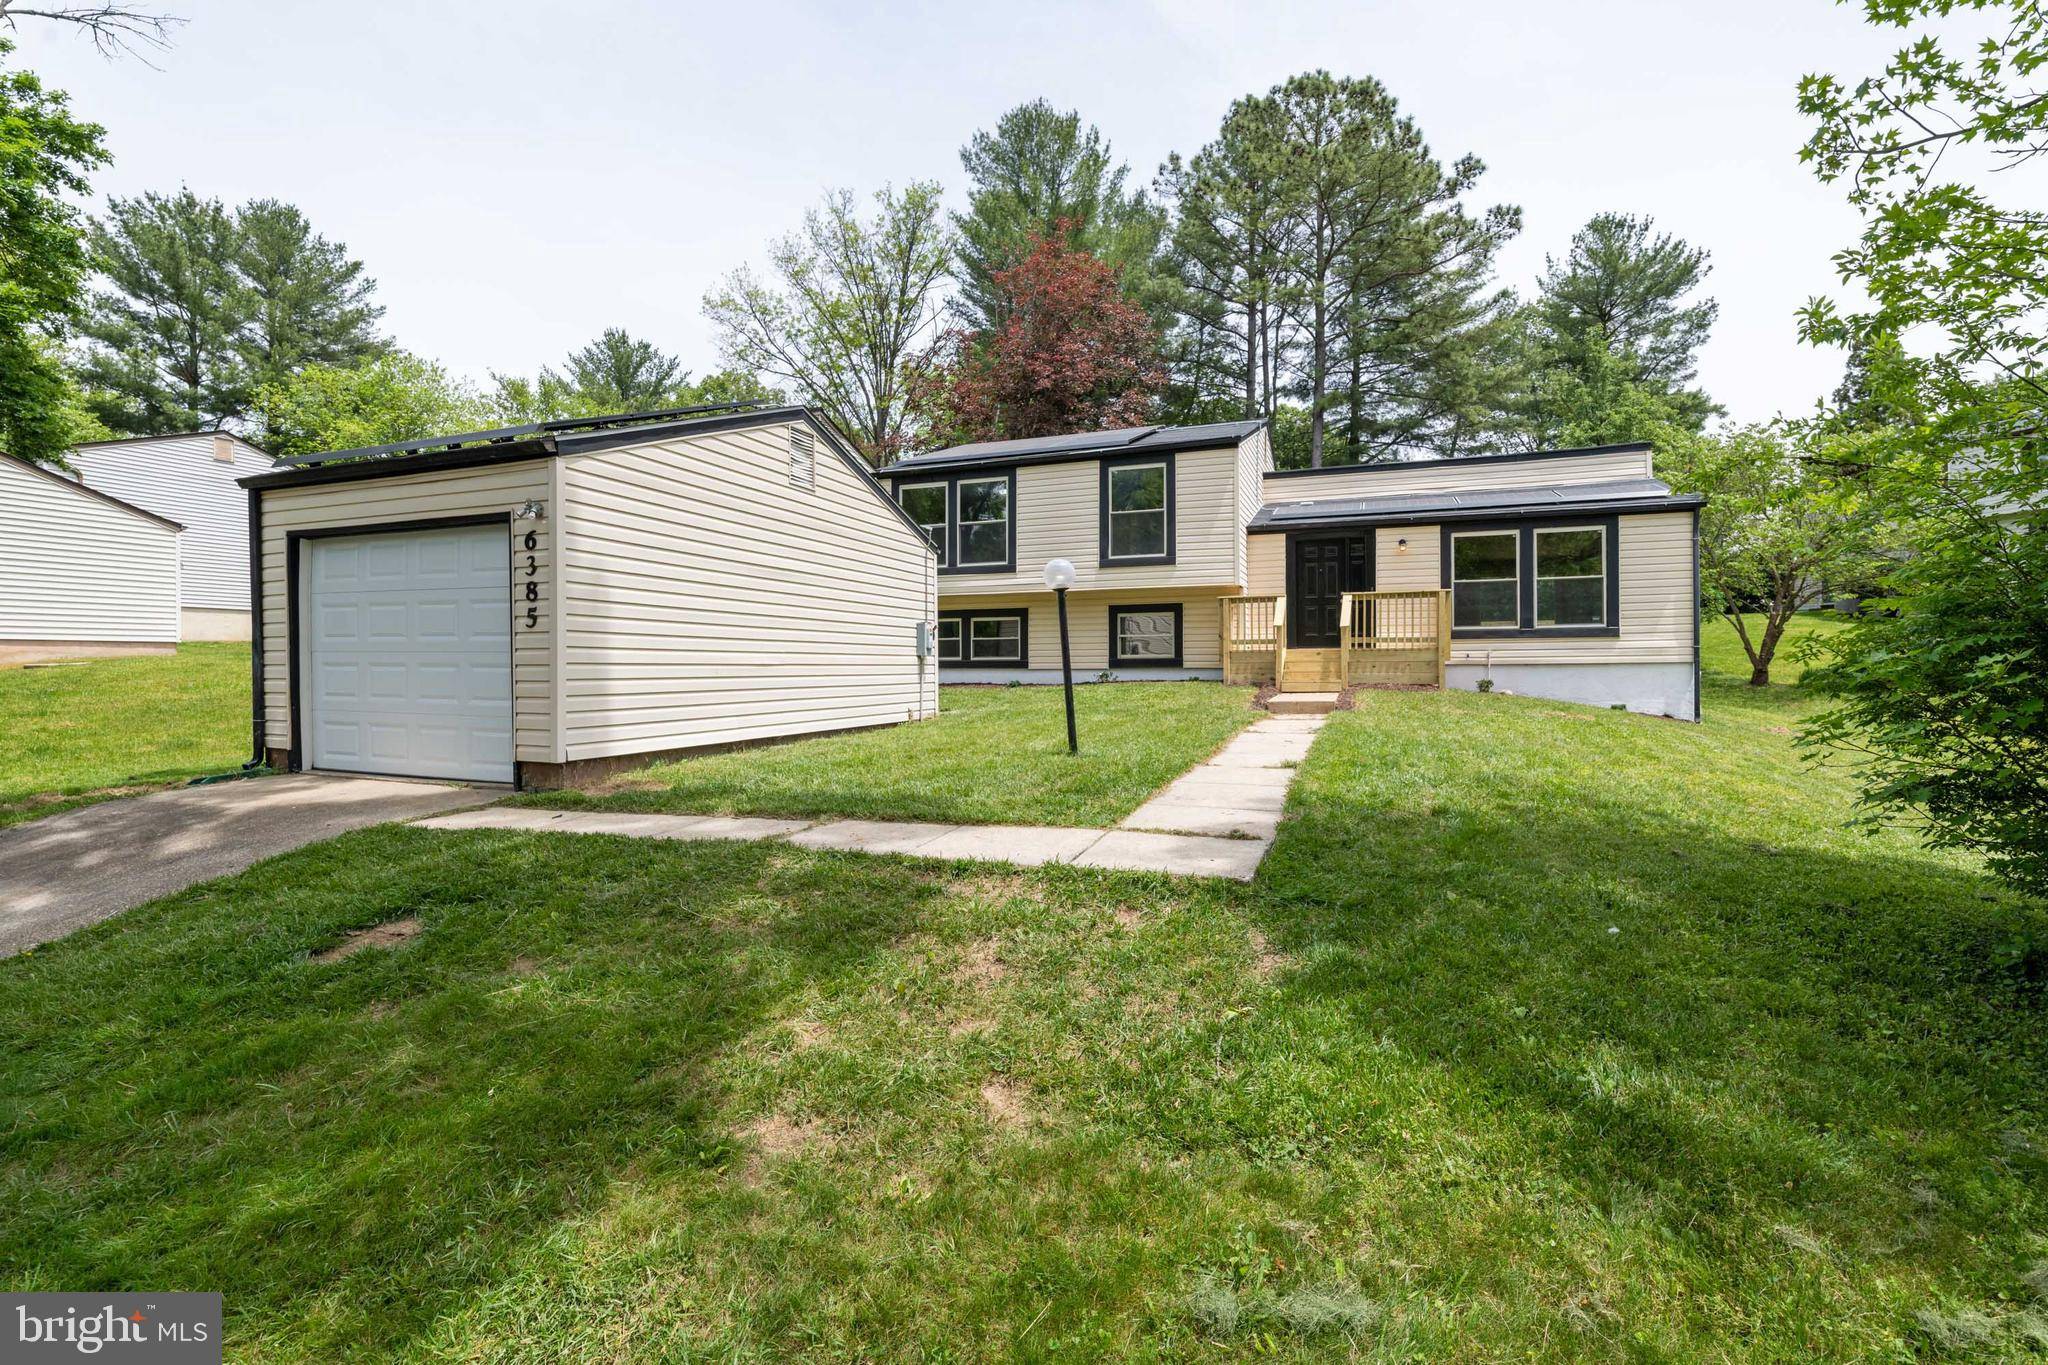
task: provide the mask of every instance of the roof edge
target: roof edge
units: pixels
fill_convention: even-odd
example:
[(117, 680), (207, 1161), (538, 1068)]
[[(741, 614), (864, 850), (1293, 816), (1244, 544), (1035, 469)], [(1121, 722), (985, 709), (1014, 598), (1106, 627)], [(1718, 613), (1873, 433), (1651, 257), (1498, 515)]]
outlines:
[(1354, 463), (1308, 469), (1266, 470), (1267, 478), (1309, 477), (1337, 473), (1365, 473), (1382, 471), (1513, 462), (1575, 456), (1653, 450), (1652, 442), (1627, 442), (1584, 447), (1562, 448), (1540, 451), (1434, 458), (1422, 460)]
[(184, 524), (150, 511), (125, 500), (90, 486), (81, 479), (71, 478), (34, 463), (9, 454), (0, 453), (0, 458), (51, 481), (178, 532), (185, 530)]
[(1247, 523), (1246, 534), (1253, 535), (1372, 526), (1425, 526), (1448, 522), (1479, 521), (1514, 522), (1557, 517), (1689, 510), (1706, 504), (1702, 494), (1676, 493), (1656, 497), (1565, 502), (1533, 507), (1494, 507), (1412, 512), (1370, 512), (1277, 522)]
[(1138, 442), (1115, 445), (1080, 447), (1056, 451), (1009, 455), (993, 454), (942, 459), (942, 452), (895, 462), (876, 471), (878, 476), (894, 479), (953, 469), (977, 467), (1008, 468), (1029, 465), (1087, 461), (1123, 454), (1138, 456), (1154, 452), (1176, 452), (1185, 450), (1235, 448), (1270, 424), (1265, 419), (1257, 419), (1250, 429), (1235, 438), (1213, 436), (1180, 440), (1147, 435)]

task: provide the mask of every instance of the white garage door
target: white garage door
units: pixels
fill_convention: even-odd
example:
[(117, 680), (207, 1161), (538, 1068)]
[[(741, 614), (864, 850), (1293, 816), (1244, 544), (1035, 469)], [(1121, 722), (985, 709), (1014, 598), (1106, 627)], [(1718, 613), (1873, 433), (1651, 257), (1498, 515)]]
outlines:
[(311, 767), (334, 770), (503, 782), (514, 780), (508, 530), (500, 525), (307, 540), (302, 572), (307, 583), (304, 622), (307, 723)]

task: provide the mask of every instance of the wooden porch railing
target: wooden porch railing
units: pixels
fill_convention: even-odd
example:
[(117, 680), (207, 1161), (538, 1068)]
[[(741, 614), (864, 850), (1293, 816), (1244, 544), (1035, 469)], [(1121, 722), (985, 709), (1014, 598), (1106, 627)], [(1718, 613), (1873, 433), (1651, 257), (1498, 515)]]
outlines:
[(1422, 672), (1433, 674), (1432, 681), (1441, 688), (1450, 645), (1450, 609), (1448, 589), (1344, 593), (1340, 605), (1340, 648), (1344, 661), (1343, 677), (1355, 681), (1414, 679)]
[(1284, 600), (1276, 596), (1229, 596), (1221, 599), (1221, 650), (1225, 682), (1237, 685), (1254, 685), (1278, 678), (1284, 626)]

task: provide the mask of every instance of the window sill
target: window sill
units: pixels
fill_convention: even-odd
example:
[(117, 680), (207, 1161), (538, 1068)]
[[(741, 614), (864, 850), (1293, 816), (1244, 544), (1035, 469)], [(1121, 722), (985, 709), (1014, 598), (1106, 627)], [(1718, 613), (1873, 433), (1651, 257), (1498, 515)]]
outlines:
[(1098, 567), (1103, 569), (1133, 567), (1162, 567), (1175, 565), (1176, 558), (1173, 554), (1160, 556), (1111, 558), (1106, 556), (1098, 558)]
[(1481, 628), (1454, 628), (1450, 637), (1454, 640), (1478, 639), (1617, 638), (1621, 635), (1618, 626), (1598, 627)]

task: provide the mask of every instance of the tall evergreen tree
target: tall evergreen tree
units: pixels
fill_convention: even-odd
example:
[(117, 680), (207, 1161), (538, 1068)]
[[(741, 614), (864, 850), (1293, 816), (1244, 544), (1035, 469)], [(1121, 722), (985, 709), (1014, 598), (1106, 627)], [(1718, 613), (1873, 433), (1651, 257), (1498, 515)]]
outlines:
[[(54, 346), (77, 316), (88, 266), (80, 215), (62, 196), (87, 192), (86, 172), (105, 162), (101, 127), (74, 119), (64, 94), (46, 89), (31, 72), (0, 69), (0, 451), (33, 462), (59, 462), (75, 436), (75, 395)], [(0, 62), (12, 52), (12, 44), (0, 38)]]
[(298, 207), (268, 198), (244, 205), (234, 217), (238, 248), (235, 263), (247, 318), (239, 349), (256, 385), (274, 384), (309, 364), (350, 367), (385, 347), (374, 328), (385, 310), (371, 301), (376, 285), (360, 260), (350, 259), (344, 246), (318, 235)]
[(83, 330), (91, 342), (81, 367), (92, 408), (112, 429), (149, 434), (267, 420), (256, 395), (282, 391), (290, 376), (311, 365), (348, 367), (379, 353), (386, 345), (373, 329), (383, 310), (371, 301), (376, 285), (343, 245), (320, 236), (296, 207), (276, 200), (254, 200), (235, 211), (186, 190), (110, 201), (108, 215), (93, 231), (94, 262), (102, 281)]
[(1034, 242), (1053, 237), (1065, 225), (1073, 243), (1115, 269), (1126, 294), (1151, 310), (1162, 306), (1155, 260), (1165, 228), (1165, 214), (1148, 202), (1142, 190), (1126, 190), (1128, 166), (1114, 161), (1111, 148), (1093, 125), (1083, 126), (1078, 112), (1058, 110), (1042, 98), (1007, 111), (992, 131), (977, 132), (960, 153), (970, 181), (967, 213), (954, 216), (958, 242), (956, 307), (970, 329), (1001, 325), (1004, 293), (993, 277), (1029, 256)]
[(250, 321), (249, 300), (235, 273), (241, 244), (231, 213), (217, 200), (202, 200), (188, 189), (171, 196), (150, 192), (134, 199), (110, 198), (107, 218), (92, 229), (94, 262), (104, 281), (82, 330), (93, 343), (80, 369), (94, 413), (112, 429), (126, 433), (153, 434), (216, 426), (245, 414), (253, 394), (252, 376), (241, 349), (242, 333)]
[(1642, 379), (1676, 389), (1694, 381), (1698, 354), (1718, 316), (1718, 303), (1710, 297), (1692, 297), (1712, 271), (1710, 253), (1669, 234), (1655, 234), (1653, 218), (1602, 212), (1575, 234), (1563, 261), (1547, 257), (1536, 306), (1547, 329), (1557, 337), (1577, 341), (1597, 327), (1611, 346), (1635, 356)]

